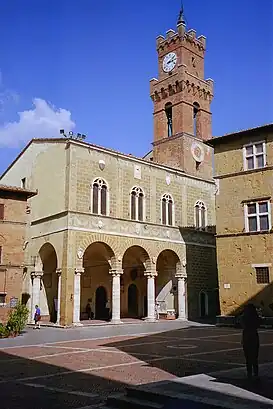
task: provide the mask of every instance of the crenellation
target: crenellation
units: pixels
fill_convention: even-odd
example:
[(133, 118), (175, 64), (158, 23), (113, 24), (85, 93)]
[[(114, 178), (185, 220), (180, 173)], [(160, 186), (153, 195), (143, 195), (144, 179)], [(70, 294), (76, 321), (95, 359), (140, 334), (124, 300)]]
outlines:
[(169, 29), (166, 33), (166, 39), (168, 40), (170, 39), (177, 34), (173, 29)]

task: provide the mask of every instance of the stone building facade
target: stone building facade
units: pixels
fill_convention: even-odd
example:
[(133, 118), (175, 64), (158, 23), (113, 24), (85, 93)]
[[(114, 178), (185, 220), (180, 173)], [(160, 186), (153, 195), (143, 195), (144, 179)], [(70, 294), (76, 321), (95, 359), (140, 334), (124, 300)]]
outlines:
[(0, 321), (5, 321), (11, 307), (21, 301), (24, 270), (24, 247), (28, 215), (27, 202), (29, 198), (34, 196), (37, 192), (32, 192), (24, 188), (12, 187), (13, 186), (0, 185)]
[(248, 302), (252, 302), (263, 310), (263, 314), (267, 316), (273, 316), (273, 290), (272, 283), (273, 279), (272, 264), (273, 239), (272, 230), (272, 188), (273, 166), (273, 125), (271, 124), (215, 138), (207, 142), (215, 148), (215, 170), (218, 188), (216, 199), (217, 257), (218, 262), (221, 315), (235, 315), (241, 312), (243, 306)]
[[(212, 178), (212, 149), (203, 143), (210, 137), (210, 114), (209, 106), (212, 96), (212, 82), (203, 80), (203, 66), (205, 46), (204, 36), (197, 39), (193, 30), (187, 32), (184, 23), (179, 20), (176, 32), (169, 31), (166, 38), (157, 38), (160, 71), (158, 80), (151, 80), (151, 96), (154, 102), (155, 133), (153, 151), (142, 159), (90, 144), (73, 138), (45, 139), (33, 139), (2, 176), (3, 183), (20, 184), (23, 177), (30, 189), (37, 188), (40, 194), (31, 199), (31, 218), (25, 255), (28, 271), (24, 284), (31, 297), (29, 304), (33, 310), (36, 303), (40, 304), (42, 314), (61, 324), (77, 324), (86, 317), (86, 306), (89, 302), (96, 319), (107, 319), (110, 307), (113, 324), (125, 317), (145, 317), (149, 321), (155, 321), (155, 302), (162, 316), (172, 313), (179, 319), (204, 317), (217, 314), (217, 277), (215, 240), (213, 230), (215, 223), (215, 184)], [(170, 71), (166, 58), (170, 60), (175, 56), (175, 63)], [(201, 68), (194, 73), (188, 64), (196, 64)]]

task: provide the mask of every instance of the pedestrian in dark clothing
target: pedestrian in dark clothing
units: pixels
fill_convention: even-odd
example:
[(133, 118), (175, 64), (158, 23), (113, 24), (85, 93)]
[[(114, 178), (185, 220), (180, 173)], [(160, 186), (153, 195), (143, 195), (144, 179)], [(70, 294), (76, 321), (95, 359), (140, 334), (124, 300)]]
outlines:
[(258, 377), (258, 367), (259, 345), (259, 335), (257, 330), (260, 324), (260, 318), (254, 305), (249, 303), (245, 308), (242, 317), (242, 325), (243, 329), (242, 342), (244, 353), (246, 361), (247, 375), (249, 379), (252, 379), (252, 373), (257, 380)]
[(93, 315), (90, 303), (88, 302), (87, 306), (86, 307), (86, 312), (88, 316), (88, 320), (89, 320), (93, 319)]
[(41, 311), (38, 305), (35, 305), (35, 309), (34, 320), (35, 324), (34, 329), (40, 329), (41, 312)]

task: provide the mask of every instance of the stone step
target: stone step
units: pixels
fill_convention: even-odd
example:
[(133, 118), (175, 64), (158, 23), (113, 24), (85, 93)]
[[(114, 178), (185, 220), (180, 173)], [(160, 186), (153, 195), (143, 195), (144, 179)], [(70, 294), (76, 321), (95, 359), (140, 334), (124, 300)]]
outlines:
[(201, 409), (223, 409), (223, 407), (218, 405), (211, 402), (206, 402), (194, 396), (189, 394), (185, 394), (181, 393), (177, 394), (173, 391), (169, 391), (162, 388), (162, 390), (158, 389), (158, 390), (147, 389), (139, 387), (126, 388), (127, 398), (143, 399), (163, 405), (163, 409), (166, 407), (172, 409), (176, 408)]
[(139, 398), (135, 397), (130, 397), (126, 395), (122, 394), (116, 394), (118, 395), (113, 395), (108, 397), (106, 405), (111, 408), (122, 409), (129, 409), (127, 408), (134, 409), (163, 409), (163, 405), (162, 404), (147, 400), (143, 397)]

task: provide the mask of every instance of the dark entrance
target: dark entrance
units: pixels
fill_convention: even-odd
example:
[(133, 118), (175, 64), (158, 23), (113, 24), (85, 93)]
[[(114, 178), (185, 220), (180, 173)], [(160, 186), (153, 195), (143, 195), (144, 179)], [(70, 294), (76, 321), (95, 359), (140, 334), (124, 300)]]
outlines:
[(201, 292), (200, 295), (200, 312), (201, 318), (203, 318), (207, 316), (207, 304), (206, 306), (207, 298), (207, 294), (205, 292)]
[(107, 301), (107, 293), (105, 288), (101, 286), (102, 287), (98, 287), (96, 291), (95, 304), (95, 318), (99, 320), (103, 320), (108, 318), (107, 315), (106, 305)]
[(144, 299), (144, 317), (147, 317), (147, 312), (148, 314), (147, 307), (148, 309), (147, 301), (147, 297), (145, 294)]
[(136, 285), (135, 284), (131, 284), (128, 288), (128, 315), (135, 318), (138, 317), (138, 290)]

